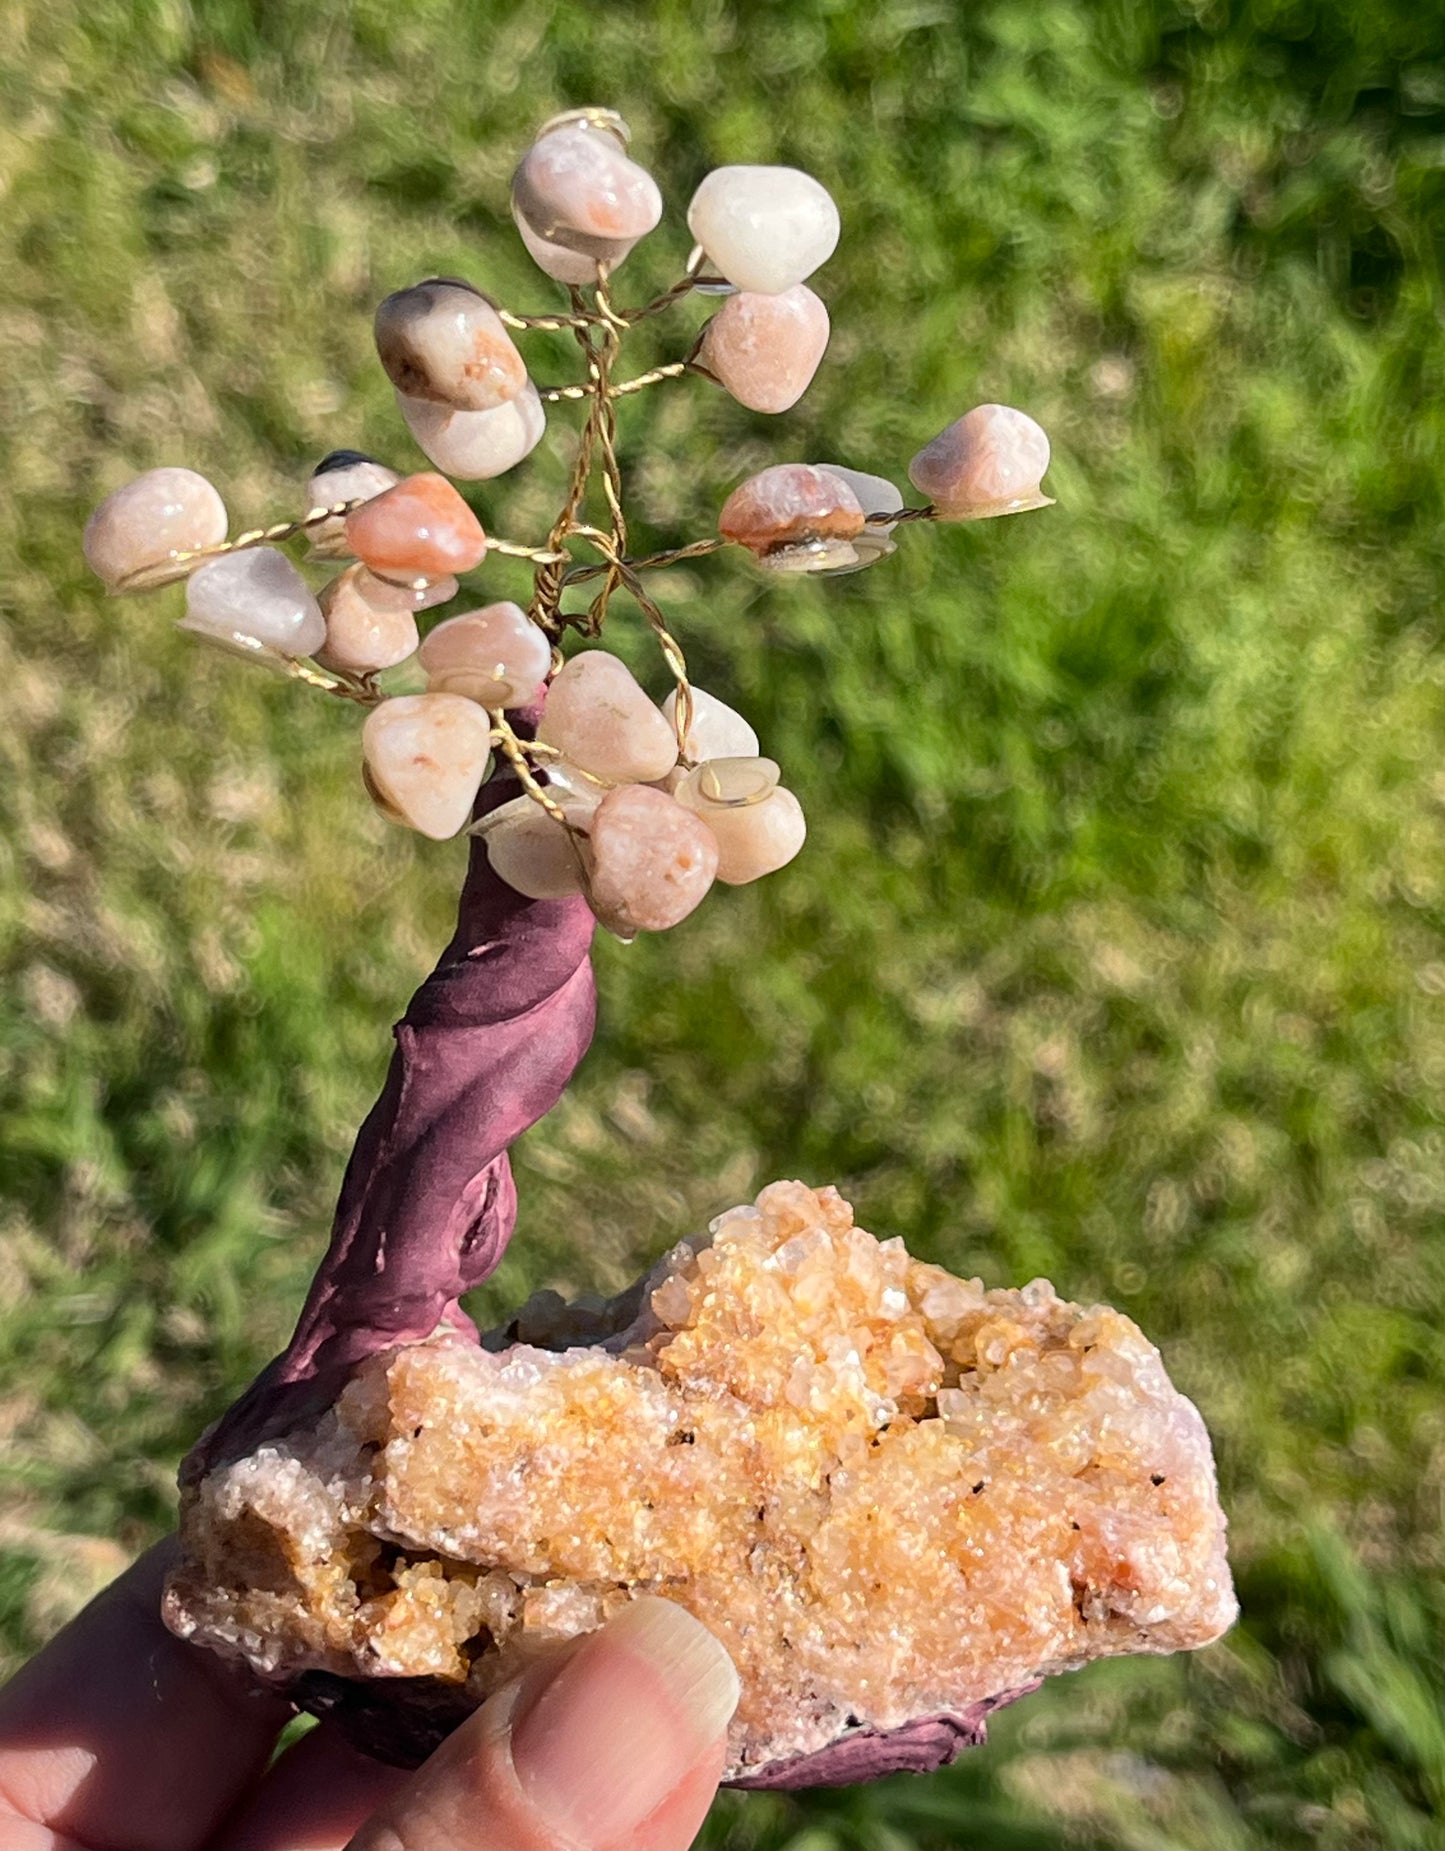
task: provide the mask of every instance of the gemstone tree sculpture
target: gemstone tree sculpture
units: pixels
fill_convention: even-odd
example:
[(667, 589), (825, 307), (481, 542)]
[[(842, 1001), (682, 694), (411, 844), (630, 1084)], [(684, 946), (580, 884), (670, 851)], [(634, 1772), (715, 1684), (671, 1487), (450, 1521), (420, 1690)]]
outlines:
[[(217, 490), (186, 468), (155, 469), (109, 497), (86, 527), (86, 558), (112, 591), (186, 582), (185, 630), (363, 708), (362, 778), (383, 814), (432, 838), (473, 837), (455, 936), (399, 1024), (391, 1071), (348, 1164), (331, 1239), (290, 1344), (193, 1451), (183, 1471), (182, 1562), (167, 1599), (175, 1630), (242, 1659), (391, 1759), (413, 1760), (538, 1642), (580, 1631), (659, 1580), (724, 1636), (744, 1675), (728, 1773), (743, 1784), (807, 1784), (936, 1765), (982, 1732), (983, 1716), (1047, 1672), (1111, 1650), (1171, 1650), (1216, 1636), (1233, 1612), (1207, 1438), (1137, 1330), (1113, 1313), (1080, 1314), (1041, 1286), (987, 1295), (862, 1234), (835, 1195), (780, 1184), (599, 1317), (555, 1312), (481, 1348), (459, 1297), (495, 1269), (515, 1222), (508, 1145), (555, 1104), (591, 1039), (593, 921), (624, 939), (680, 923), (717, 882), (742, 885), (789, 864), (804, 844), (804, 813), (744, 717), (692, 682), (651, 584), (660, 568), (736, 545), (772, 574), (854, 572), (889, 554), (907, 524), (972, 520), (1046, 506), (1047, 438), (1023, 412), (983, 404), (950, 424), (912, 459), (915, 507), (885, 478), (833, 463), (780, 463), (740, 483), (722, 502), (715, 534), (640, 557), (632, 551), (616, 439), (621, 400), (655, 384), (695, 373), (755, 411), (784, 412), (805, 392), (828, 346), (829, 314), (806, 282), (837, 246), (839, 214), (819, 182), (789, 167), (726, 166), (706, 176), (687, 210), (695, 247), (678, 282), (640, 307), (618, 307), (615, 272), (661, 218), (662, 199), (614, 112), (588, 108), (545, 123), (515, 172), (511, 206), (527, 250), (570, 299), (560, 313), (516, 315), (463, 280), (434, 278), (388, 296), (376, 314), (376, 345), (408, 430), (435, 469), (405, 476), (356, 451), (330, 454), (310, 477), (302, 517), (232, 538)], [(988, 1516), (993, 1582), (960, 1656), (929, 1635), (948, 1599), (916, 1576), (874, 1640), (854, 1586), (880, 1541), (870, 1515), (894, 1496), (910, 1509), (912, 1561), (946, 1552), (959, 1497), (982, 1498), (982, 1431), (1014, 1460)], [(429, 1484), (487, 1520), (497, 1467), (549, 1440), (571, 1465), (528, 1498), (556, 1534), (652, 1529), (644, 1555), (582, 1570), (438, 1513), (387, 1470), (394, 1421), (408, 1450), (431, 1430), (460, 1446)], [(449, 480), (485, 481), (519, 465), (543, 438), (549, 407), (577, 404), (583, 417), (566, 499), (545, 537), (499, 540)], [(720, 299), (683, 359), (628, 377), (619, 362), (627, 333), (700, 292)], [(618, 600), (651, 628), (673, 686), (657, 706), (617, 655), (564, 643), (602, 636)], [(831, 1555), (798, 1567), (797, 1475), (821, 1447), (834, 1462)], [(591, 1481), (598, 1417), (558, 1413), (547, 1351), (580, 1361), (583, 1407), (633, 1408), (599, 1486)], [(418, 627), (495, 554), (532, 563), (529, 605), (491, 599)], [(537, 387), (512, 336), (569, 331), (582, 354), (578, 383)], [(747, 1396), (777, 1375), (794, 1422), (761, 1464), (747, 1449), (761, 1416)], [(909, 1477), (855, 1489), (883, 1434), (908, 1430)], [(1012, 1622), (1020, 1573), (1055, 1591), (1057, 1611), (1026, 1637)], [(336, 572), (316, 590), (279, 548), (294, 539)], [(763, 1530), (738, 1532), (721, 1504), (698, 1530), (706, 1485)], [(738, 1617), (771, 1573), (766, 1608), (789, 1636)], [(1086, 1455), (1102, 1473), (1087, 1509), (1070, 1504)], [(667, 1461), (648, 1463), (662, 1371)], [(828, 1657), (849, 1612), (845, 1673)], [(522, 1424), (498, 1442), (503, 1402)], [(1006, 1387), (974, 1394), (988, 1370)]]

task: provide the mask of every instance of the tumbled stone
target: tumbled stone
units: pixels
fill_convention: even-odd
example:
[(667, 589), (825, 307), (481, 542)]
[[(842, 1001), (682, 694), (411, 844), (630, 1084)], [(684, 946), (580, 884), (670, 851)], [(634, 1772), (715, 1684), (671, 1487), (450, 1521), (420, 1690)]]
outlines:
[(470, 285), (450, 279), (433, 279), (386, 296), (375, 313), (375, 339), (381, 363), (398, 392), (408, 398), (472, 412), (488, 412), (516, 398), (529, 381), (525, 363), (495, 308)]
[(1052, 499), (1042, 493), (1040, 484), (1051, 457), (1048, 439), (1041, 427), (1024, 413), (1000, 404), (979, 405), (949, 426), (912, 458), (908, 471), (911, 482), (936, 505), (940, 518), (951, 520), (979, 519), (1053, 505)]
[(587, 650), (568, 659), (550, 686), (546, 709), (536, 734), (539, 740), (558, 749), (566, 759), (595, 776), (614, 782), (648, 782), (662, 778), (676, 763), (677, 747), (673, 729), (620, 659), (602, 650)]
[(797, 796), (778, 785), (778, 766), (769, 759), (741, 756), (707, 761), (685, 775), (675, 788), (676, 800), (699, 815), (717, 839), (719, 853), (717, 878), (727, 884), (744, 885), (786, 865), (801, 851), (806, 835), (806, 822)]
[(196, 568), (186, 582), (186, 613), (177, 627), (244, 654), (259, 650), (294, 659), (313, 656), (326, 641), (326, 623), (315, 596), (291, 561), (273, 547), (254, 547), (223, 555)]
[(543, 404), (534, 384), (529, 379), (513, 399), (489, 411), (463, 411), (397, 394), (397, 404), (412, 436), (430, 461), (446, 474), (461, 480), (487, 480), (508, 471), (532, 452), (544, 434), (546, 419)]
[(830, 322), (823, 302), (805, 285), (798, 284), (773, 296), (745, 290), (731, 296), (704, 328), (697, 359), (739, 403), (757, 412), (776, 413), (790, 409), (806, 391), (827, 348)]
[[(692, 705), (692, 720), (683, 749), (684, 755), (694, 761), (727, 757), (754, 757), (759, 749), (758, 736), (746, 719), (714, 695), (695, 685), (691, 687)], [(678, 694), (675, 688), (662, 703), (662, 712), (675, 731)]]
[(625, 130), (619, 133), (606, 123), (573, 120), (541, 134), (520, 162), (512, 181), (512, 210), (527, 248), (542, 269), (556, 280), (571, 284), (595, 282), (600, 261), (615, 269), (640, 239), (655, 228), (663, 212), (660, 192), (650, 175), (627, 156)]
[(857, 562), (857, 554), (849, 540), (864, 529), (864, 511), (852, 489), (836, 474), (815, 466), (793, 464), (771, 467), (741, 484), (726, 500), (719, 516), (719, 532), (725, 539), (745, 545), (760, 562), (775, 569), (808, 571)]
[(704, 898), (715, 877), (719, 849), (706, 824), (664, 792), (635, 784), (610, 790), (597, 807), (590, 824), (592, 863), (589, 902), (600, 923), (627, 940), (638, 932), (667, 930), (689, 915)]
[(122, 581), (177, 556), (219, 544), (226, 539), (228, 519), (224, 503), (212, 484), (193, 470), (177, 467), (164, 467), (148, 471), (106, 497), (87, 520), (82, 542), (85, 561), (110, 590), (120, 588)]
[(165, 1598), (167, 1624), (353, 1726), (372, 1752), (411, 1762), (538, 1654), (596, 1626), (640, 1595), (663, 1591), (714, 1631), (738, 1667), (743, 1695), (729, 1732), (725, 1778), (746, 1784), (803, 1784), (839, 1765), (838, 1749), (866, 1748), (851, 1773), (887, 1771), (889, 1739), (933, 1719), (976, 1741), (984, 1712), (1042, 1677), (1109, 1656), (1198, 1648), (1220, 1636), (1236, 1615), (1208, 1438), (1197, 1411), (1170, 1383), (1157, 1352), (1125, 1315), (1063, 1301), (1042, 1279), (1013, 1291), (954, 1276), (859, 1228), (837, 1192), (784, 1181), (675, 1246), (640, 1285), (598, 1311), (543, 1294), (480, 1348), (448, 1332), (368, 1359), (329, 1409), (211, 1474), (183, 1494), (179, 1559)]
[(320, 591), (319, 603), (327, 624), (326, 643), (317, 658), (323, 665), (355, 673), (378, 672), (401, 663), (415, 651), (419, 641), (415, 613), (457, 595), (457, 581), (449, 577), (414, 589), (379, 577), (361, 564), (350, 566)]
[(513, 602), (502, 601), (447, 619), (431, 630), (421, 646), (419, 659), (433, 691), (460, 694), (489, 709), (522, 707), (535, 700), (551, 668), (552, 646), (545, 632)]
[(732, 165), (715, 169), (705, 177), (692, 198), (687, 215), (688, 227), (719, 273), (740, 289), (776, 295), (802, 282), (833, 254), (840, 234), (838, 209), (826, 189), (807, 173), (789, 167)]
[[(488, 858), (497, 875), (524, 896), (535, 899), (562, 898), (585, 891), (584, 871), (591, 874), (590, 846), (576, 839), (531, 796), (525, 794), (492, 810), (476, 830), (485, 842)], [(587, 797), (549, 784), (547, 789), (577, 829), (588, 830), (599, 797)]]
[(381, 576), (405, 579), (439, 577), (469, 571), (480, 562), (487, 548), (482, 526), (455, 488), (440, 475), (425, 472), (407, 477), (346, 516), (345, 532), (349, 547), (360, 560)]
[[(826, 463), (811, 465), (843, 482), (854, 494), (867, 515), (901, 511), (904, 505), (903, 495), (896, 485), (884, 478), (835, 464)], [(850, 543), (855, 555), (854, 561), (832, 568), (835, 575), (858, 570), (895, 551), (897, 546), (893, 539), (896, 523), (869, 520)]]
[[(325, 457), (308, 480), (303, 514), (349, 502), (370, 499), (396, 484), (401, 479), (395, 471), (360, 452), (339, 449)], [(311, 557), (317, 560), (348, 559), (353, 556), (346, 536), (344, 515), (335, 515), (308, 529)]]
[(473, 702), (454, 694), (428, 692), (385, 700), (370, 711), (362, 731), (363, 763), (369, 790), (387, 816), (435, 840), (455, 836), (467, 823), (490, 758), (490, 724), (486, 713)]

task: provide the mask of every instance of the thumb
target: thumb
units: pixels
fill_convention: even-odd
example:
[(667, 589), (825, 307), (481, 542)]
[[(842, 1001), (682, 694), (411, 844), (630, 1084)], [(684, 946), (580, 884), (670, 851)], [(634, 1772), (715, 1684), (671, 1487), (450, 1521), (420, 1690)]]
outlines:
[(712, 1634), (679, 1605), (646, 1597), (631, 1604), (560, 1662), (542, 1665), (493, 1695), (353, 1836), (348, 1851), (682, 1851), (700, 1828), (725, 1763), (725, 1729), (737, 1705), (739, 1685), (731, 1660)]

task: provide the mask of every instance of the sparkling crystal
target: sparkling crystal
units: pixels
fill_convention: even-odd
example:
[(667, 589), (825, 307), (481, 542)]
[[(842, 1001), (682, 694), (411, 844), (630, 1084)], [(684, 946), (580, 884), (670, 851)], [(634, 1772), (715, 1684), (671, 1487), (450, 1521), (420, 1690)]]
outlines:
[(790, 409), (806, 391), (826, 350), (829, 337), (829, 318), (823, 302), (802, 283), (774, 295), (743, 290), (731, 296), (704, 328), (697, 359), (739, 403), (757, 412), (776, 413)]
[(660, 931), (679, 923), (701, 902), (713, 881), (718, 863), (718, 846), (706, 824), (664, 792), (638, 785), (624, 785), (606, 794), (591, 819), (592, 874), (589, 900), (600, 922), (625, 939), (641, 930)]
[(490, 411), (514, 399), (527, 383), (526, 365), (494, 307), (470, 285), (449, 279), (433, 279), (386, 296), (375, 314), (375, 340), (382, 365), (399, 392), (409, 398), (476, 413)]
[(295, 566), (275, 548), (257, 547), (223, 555), (195, 569), (186, 583), (186, 614), (177, 627), (242, 652), (253, 646), (293, 659), (313, 656), (326, 641), (326, 624), (316, 599)]
[(424, 472), (406, 478), (346, 516), (346, 538), (354, 555), (380, 575), (395, 578), (436, 577), (468, 571), (478, 564), (486, 551), (486, 539), (478, 520), (454, 487), (440, 475)]
[(489, 479), (510, 470), (536, 447), (545, 430), (545, 409), (535, 386), (529, 379), (514, 398), (490, 411), (457, 410), (397, 393), (398, 406), (413, 437), (431, 462), (448, 475), (463, 480)]
[(731, 165), (712, 170), (698, 188), (688, 209), (687, 224), (720, 274), (743, 290), (776, 295), (803, 281), (834, 253), (841, 229), (837, 207), (826, 189), (808, 174), (789, 167)]
[(1040, 484), (1051, 457), (1048, 439), (1041, 427), (1028, 415), (1007, 406), (985, 403), (956, 420), (913, 457), (908, 471), (911, 482), (935, 504), (942, 518), (952, 520), (978, 519), (1052, 505), (1052, 499), (1042, 493)]
[(569, 761), (596, 776), (615, 782), (646, 782), (662, 778), (675, 764), (678, 749), (672, 728), (620, 659), (601, 650), (588, 650), (569, 658), (550, 686), (546, 709), (536, 735), (543, 743), (556, 747)]
[[(704, 689), (692, 686), (692, 721), (684, 747), (684, 755), (694, 761), (726, 757), (750, 757), (758, 754), (759, 742), (756, 732), (744, 718), (728, 705)], [(678, 694), (675, 688), (662, 703), (662, 712), (675, 729)]]
[(375, 576), (365, 565), (352, 565), (322, 589), (318, 599), (327, 625), (326, 643), (317, 659), (325, 666), (361, 673), (381, 671), (401, 663), (416, 650), (419, 638), (414, 613), (457, 595), (457, 580), (448, 577), (415, 589)]
[(746, 884), (789, 863), (802, 849), (807, 830), (801, 806), (793, 793), (778, 785), (778, 766), (771, 760), (753, 757), (723, 759), (702, 764), (686, 775), (676, 788), (675, 800), (700, 814), (716, 838), (719, 851), (717, 878), (731, 885)]
[[(330, 1406), (213, 1471), (187, 1495), (165, 1616), (174, 1630), (284, 1682), (314, 1669), (364, 1681), (376, 1742), (396, 1744), (435, 1707), (437, 1673), (470, 1705), (521, 1674), (558, 1628), (582, 1630), (659, 1584), (727, 1645), (745, 1693), (727, 1737), (730, 1779), (798, 1769), (798, 1758), (924, 1717), (973, 1718), (1038, 1679), (1100, 1657), (1195, 1648), (1216, 1638), (1236, 1616), (1208, 1433), (1137, 1326), (1117, 1311), (959, 1280), (860, 1229), (838, 1191), (782, 1181), (674, 1248), (639, 1285), (599, 1309), (541, 1294), (480, 1347), (445, 1333), (368, 1358)], [(416, 1759), (458, 1718), (455, 1709), (416, 1750)]]
[(107, 496), (86, 522), (82, 545), (87, 565), (113, 590), (125, 578), (183, 552), (192, 552), (225, 541), (228, 523), (227, 512), (218, 492), (202, 475), (185, 468), (165, 467), (151, 470)]
[(386, 700), (371, 710), (362, 729), (363, 762), (369, 788), (388, 816), (436, 840), (454, 836), (466, 825), (490, 759), (490, 725), (486, 713), (473, 702), (457, 695), (429, 692)]
[(489, 709), (522, 707), (534, 701), (551, 668), (551, 644), (545, 632), (513, 602), (502, 601), (447, 619), (431, 630), (422, 644), (419, 658), (432, 690), (463, 695)]
[(544, 272), (570, 285), (596, 282), (599, 261), (614, 269), (661, 218), (661, 195), (650, 175), (625, 154), (625, 139), (608, 124), (575, 119), (541, 134), (519, 164), (512, 182), (512, 210), (527, 248)]
[(743, 543), (762, 563), (774, 569), (808, 571), (857, 563), (857, 553), (850, 540), (864, 529), (864, 511), (852, 489), (834, 473), (815, 466), (794, 464), (774, 466), (745, 481), (728, 497), (719, 516), (719, 533), (726, 539)]
[[(584, 842), (577, 842), (533, 797), (524, 794), (490, 813), (479, 827), (491, 865), (501, 879), (524, 896), (535, 899), (563, 898), (584, 891), (583, 868), (591, 869), (590, 847)], [(580, 798), (549, 785), (549, 792), (561, 805), (574, 825), (586, 829), (598, 800)]]

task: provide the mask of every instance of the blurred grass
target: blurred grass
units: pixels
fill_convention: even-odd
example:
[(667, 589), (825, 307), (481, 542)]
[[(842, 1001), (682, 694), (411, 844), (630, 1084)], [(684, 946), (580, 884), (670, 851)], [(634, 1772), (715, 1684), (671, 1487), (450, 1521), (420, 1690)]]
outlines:
[[(1445, 452), (1445, 16), (1407, 0), (1035, 0), (571, 5), (17, 0), (0, 69), (0, 1187), (0, 1623), (16, 1655), (170, 1519), (178, 1455), (284, 1336), (323, 1237), (342, 1161), (387, 1060), (386, 1026), (446, 935), (461, 853), (388, 832), (359, 798), (354, 717), (195, 651), (169, 629), (178, 597), (106, 603), (78, 561), (88, 507), (139, 468), (184, 460), (214, 476), (241, 521), (287, 511), (316, 456), (339, 444), (412, 458), (368, 344), (374, 300), (428, 271), (465, 273), (519, 308), (550, 302), (504, 219), (509, 167), (536, 119), (585, 100), (620, 106), (671, 204), (663, 229), (628, 262), (628, 296), (670, 282), (687, 250), (681, 209), (703, 171), (722, 160), (794, 161), (822, 177), (843, 207), (845, 243), (821, 277), (836, 337), (816, 387), (786, 419), (753, 418), (696, 382), (627, 405), (624, 458), (643, 540), (705, 533), (728, 486), (765, 462), (824, 456), (897, 475), (920, 440), (981, 398), (1024, 405), (1055, 437), (1055, 512), (973, 529), (916, 533), (871, 574), (821, 586), (766, 583), (727, 557), (668, 575), (665, 597), (701, 682), (743, 705), (810, 808), (804, 860), (654, 942), (599, 948), (604, 1026), (576, 1089), (519, 1160), (523, 1232), (480, 1309), (486, 1316), (538, 1283), (614, 1286), (669, 1239), (778, 1174), (839, 1182), (867, 1224), (994, 1283), (1046, 1273), (1074, 1297), (1106, 1296), (1140, 1319), (1215, 1433), (1245, 1619), (1225, 1643), (1192, 1659), (1097, 1666), (1004, 1715), (989, 1748), (939, 1776), (849, 1793), (722, 1799), (707, 1842), (742, 1847), (1399, 1847), (1443, 1844), (1445, 923), (1441, 486)], [(566, 410), (531, 464), (478, 497), (498, 532), (541, 534), (568, 461)], [(681, 350), (685, 329), (660, 323), (635, 337), (639, 365)], [(537, 374), (569, 377), (566, 342), (536, 339)]]

